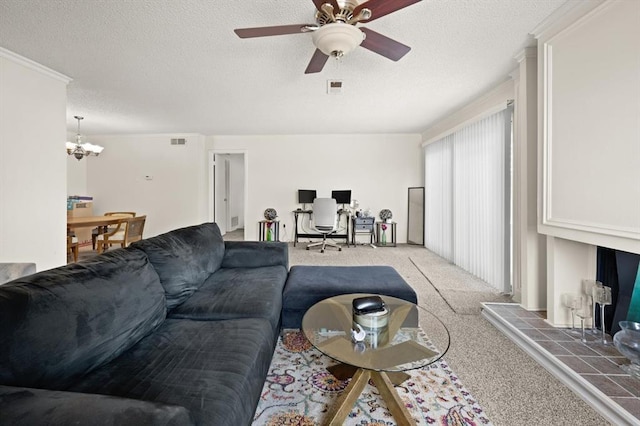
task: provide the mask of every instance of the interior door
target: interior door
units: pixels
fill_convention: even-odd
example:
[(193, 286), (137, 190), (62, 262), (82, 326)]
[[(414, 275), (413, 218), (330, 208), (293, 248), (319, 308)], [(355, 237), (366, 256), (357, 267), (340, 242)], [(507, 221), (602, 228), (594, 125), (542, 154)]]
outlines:
[(214, 220), (218, 225), (223, 236), (227, 231), (227, 212), (228, 208), (227, 203), (227, 162), (225, 156), (226, 155), (216, 154), (214, 156), (214, 186)]

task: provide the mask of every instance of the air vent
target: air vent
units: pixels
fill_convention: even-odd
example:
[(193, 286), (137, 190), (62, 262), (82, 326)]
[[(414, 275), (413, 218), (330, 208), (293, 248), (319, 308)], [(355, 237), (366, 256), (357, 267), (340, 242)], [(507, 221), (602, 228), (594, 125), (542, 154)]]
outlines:
[(186, 139), (184, 138), (172, 138), (171, 141), (171, 145), (186, 145)]
[(327, 80), (327, 93), (330, 94), (341, 94), (342, 92), (343, 82), (340, 80)]

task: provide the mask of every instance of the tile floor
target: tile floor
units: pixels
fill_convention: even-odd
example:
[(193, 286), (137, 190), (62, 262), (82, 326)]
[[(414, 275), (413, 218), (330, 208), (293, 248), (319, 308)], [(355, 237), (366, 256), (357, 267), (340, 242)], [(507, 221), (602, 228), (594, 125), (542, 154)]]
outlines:
[(581, 343), (581, 329), (572, 330), (564, 328), (556, 328), (544, 321), (546, 317), (546, 312), (530, 312), (515, 304), (485, 304), (483, 309), (489, 309), (497, 317), (514, 327), (528, 339), (537, 344), (544, 351), (546, 356), (559, 360), (624, 409), (640, 420), (640, 380), (625, 373), (619, 366), (623, 364), (629, 364), (628, 360), (619, 353), (613, 345), (602, 345), (600, 335), (587, 334), (587, 343)]

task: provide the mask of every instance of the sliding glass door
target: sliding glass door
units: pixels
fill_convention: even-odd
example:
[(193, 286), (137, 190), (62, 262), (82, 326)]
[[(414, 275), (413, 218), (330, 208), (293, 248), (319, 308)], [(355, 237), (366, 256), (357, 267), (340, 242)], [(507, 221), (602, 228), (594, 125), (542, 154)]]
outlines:
[(502, 292), (511, 292), (511, 134), (512, 108), (507, 108), (462, 128), (440, 140), (426, 146), (425, 153), (425, 176), (426, 198), (425, 221), (426, 230), (425, 245), (429, 249), (482, 279)]

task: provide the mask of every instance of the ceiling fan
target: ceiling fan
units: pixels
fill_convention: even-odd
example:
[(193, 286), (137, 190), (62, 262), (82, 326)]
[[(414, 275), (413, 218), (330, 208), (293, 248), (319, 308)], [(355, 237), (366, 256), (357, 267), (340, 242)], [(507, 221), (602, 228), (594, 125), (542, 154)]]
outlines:
[(316, 7), (316, 24), (301, 24), (235, 29), (235, 33), (241, 38), (248, 38), (301, 33), (312, 33), (312, 39), (316, 49), (305, 71), (306, 74), (320, 72), (323, 68), (329, 57), (339, 58), (347, 54), (359, 45), (396, 62), (409, 52), (412, 48), (365, 27), (356, 27), (356, 24), (369, 22), (416, 3), (422, 0), (349, 0), (312, 0)]

